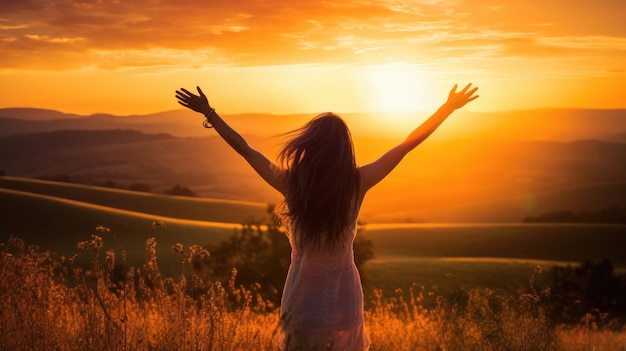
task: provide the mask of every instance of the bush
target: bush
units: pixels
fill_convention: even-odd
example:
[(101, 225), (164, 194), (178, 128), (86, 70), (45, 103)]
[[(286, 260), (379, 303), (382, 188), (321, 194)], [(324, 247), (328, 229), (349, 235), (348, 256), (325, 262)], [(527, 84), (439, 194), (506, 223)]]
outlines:
[(163, 191), (163, 193), (169, 195), (182, 196), (195, 197), (196, 195), (192, 190), (186, 187), (176, 184), (171, 189), (167, 189)]
[(553, 279), (551, 306), (553, 318), (558, 322), (572, 324), (578, 323), (589, 313), (596, 311), (606, 314), (603, 322), (609, 322), (616, 318), (626, 322), (626, 273), (617, 274), (611, 261), (605, 258), (596, 263), (586, 261), (578, 266), (555, 267), (552, 273)]

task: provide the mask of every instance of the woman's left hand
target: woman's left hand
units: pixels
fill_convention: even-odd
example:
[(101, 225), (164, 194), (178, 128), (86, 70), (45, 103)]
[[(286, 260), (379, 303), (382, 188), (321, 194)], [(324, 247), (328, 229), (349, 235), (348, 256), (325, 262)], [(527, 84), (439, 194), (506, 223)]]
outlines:
[(205, 115), (212, 110), (207, 98), (200, 88), (201, 87), (197, 87), (199, 95), (196, 95), (183, 88), (176, 91), (176, 96), (179, 104), (194, 111), (201, 113)]

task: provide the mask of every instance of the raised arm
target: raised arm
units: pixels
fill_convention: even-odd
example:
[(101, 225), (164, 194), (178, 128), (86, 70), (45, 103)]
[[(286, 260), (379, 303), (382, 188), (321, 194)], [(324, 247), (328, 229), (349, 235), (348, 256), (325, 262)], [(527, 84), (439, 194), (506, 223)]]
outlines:
[(441, 124), (453, 111), (478, 98), (478, 95), (474, 95), (478, 88), (474, 88), (470, 90), (471, 83), (459, 92), (456, 92), (457, 87), (456, 83), (450, 92), (447, 101), (433, 115), (417, 128), (400, 144), (390, 150), (374, 162), (363, 166), (359, 168), (361, 180), (361, 193), (363, 194), (368, 190), (379, 182), (393, 170), (407, 153), (412, 150), (434, 132)]
[(271, 186), (280, 192), (284, 195), (285, 191), (285, 187), (283, 173), (277, 166), (261, 153), (249, 145), (245, 139), (225, 122), (210, 105), (207, 98), (200, 88), (197, 86), (198, 96), (183, 88), (176, 91), (176, 97), (181, 105), (192, 110), (203, 114), (206, 118), (206, 123), (209, 123), (226, 142), (249, 163), (256, 172)]

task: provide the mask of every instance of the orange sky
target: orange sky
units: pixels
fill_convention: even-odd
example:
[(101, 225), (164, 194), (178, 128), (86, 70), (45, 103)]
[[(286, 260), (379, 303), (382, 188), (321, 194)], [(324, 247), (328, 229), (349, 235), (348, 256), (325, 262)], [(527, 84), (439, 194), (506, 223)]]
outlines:
[(225, 113), (262, 112), (281, 114), (332, 110), (339, 112), (434, 110), (444, 99), (453, 83), (475, 82), (480, 88), (481, 97), (468, 108), (479, 111), (556, 107), (626, 108), (626, 24), (626, 0), (559, 0), (539, 1), (517, 0), (412, 0), (287, 1), (279, 0), (22, 0), (0, 2), (0, 107), (40, 107), (81, 114), (104, 112), (119, 114), (142, 114), (178, 108), (172, 93), (177, 87), (201, 85), (218, 111)]

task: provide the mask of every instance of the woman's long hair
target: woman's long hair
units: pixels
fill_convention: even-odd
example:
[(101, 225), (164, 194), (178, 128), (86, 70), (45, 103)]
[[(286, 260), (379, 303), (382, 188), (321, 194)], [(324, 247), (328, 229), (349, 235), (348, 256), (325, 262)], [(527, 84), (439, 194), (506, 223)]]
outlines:
[(300, 248), (333, 248), (342, 242), (341, 237), (345, 230), (354, 224), (354, 210), (356, 210), (359, 187), (359, 178), (351, 135), (344, 121), (334, 113), (324, 113), (315, 117), (302, 128), (297, 130), (298, 134), (284, 145), (279, 154), (279, 158), (286, 170), (287, 190), (282, 214), (288, 221), (292, 234), (298, 232)]

